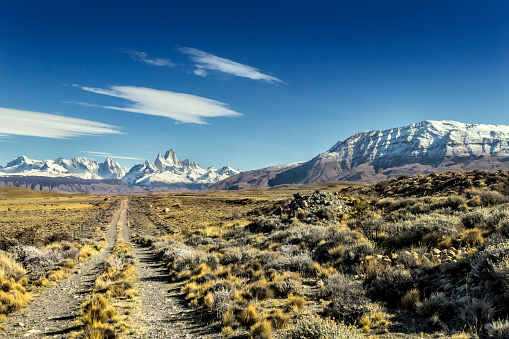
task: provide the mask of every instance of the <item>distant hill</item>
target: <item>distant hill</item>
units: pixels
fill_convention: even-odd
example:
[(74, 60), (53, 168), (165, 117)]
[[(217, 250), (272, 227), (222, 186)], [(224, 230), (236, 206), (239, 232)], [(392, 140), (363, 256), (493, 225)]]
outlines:
[(467, 124), (451, 121), (425, 121), (411, 125), (384, 130), (369, 131), (358, 133), (345, 140), (337, 143), (327, 151), (308, 161), (287, 168), (271, 167), (242, 173), (231, 177), (212, 186), (211, 189), (223, 190), (264, 186), (269, 187), (285, 184), (301, 184), (330, 181), (354, 181), (371, 183), (404, 175), (414, 175), (420, 173), (444, 173), (450, 171), (467, 171), (475, 169), (493, 171), (500, 169), (509, 170), (509, 126), (501, 125)]
[(58, 196), (62, 196), (62, 194), (47, 192), (35, 191), (27, 188), (15, 187), (0, 187), (0, 199), (9, 199), (30, 198), (53, 197)]

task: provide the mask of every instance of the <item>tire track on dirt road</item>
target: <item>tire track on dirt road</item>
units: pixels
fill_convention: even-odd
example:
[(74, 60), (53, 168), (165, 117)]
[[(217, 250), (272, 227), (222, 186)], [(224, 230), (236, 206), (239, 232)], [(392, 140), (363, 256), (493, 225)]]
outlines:
[(124, 201), (116, 213), (111, 223), (106, 236), (106, 247), (97, 255), (77, 266), (78, 273), (71, 273), (70, 277), (61, 281), (54, 286), (47, 286), (38, 297), (26, 308), (9, 316), (6, 320), (4, 333), (0, 333), (0, 337), (12, 338), (21, 337), (46, 337), (65, 338), (73, 331), (81, 328), (74, 323), (79, 316), (81, 305), (92, 287), (96, 278), (102, 271), (102, 264), (107, 260), (109, 253), (115, 242), (117, 224), (122, 210), (127, 206)]
[[(193, 339), (206, 337), (212, 339), (224, 337), (218, 333), (211, 333), (201, 317), (201, 313), (186, 306), (186, 301), (180, 296), (180, 284), (169, 281), (168, 272), (164, 264), (155, 257), (150, 248), (143, 247), (132, 242), (136, 268), (140, 282), (136, 288), (141, 292), (140, 302), (131, 314), (131, 325), (136, 330), (136, 334), (130, 336), (130, 338), (146, 338)], [(126, 242), (130, 241), (129, 237), (130, 231), (126, 217), (122, 233)]]

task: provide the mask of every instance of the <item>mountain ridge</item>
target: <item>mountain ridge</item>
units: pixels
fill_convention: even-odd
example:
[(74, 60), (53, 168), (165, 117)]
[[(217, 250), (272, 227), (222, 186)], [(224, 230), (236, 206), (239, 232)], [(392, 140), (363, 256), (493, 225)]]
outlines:
[[(59, 158), (55, 160), (33, 160), (23, 155), (11, 161), (4, 167), (0, 167), (0, 185), (12, 186), (21, 181), (24, 186), (36, 187), (40, 190), (47, 189), (53, 189), (53, 185), (46, 179), (53, 178), (60, 186), (59, 191), (68, 191), (87, 193), (96, 189), (87, 186), (87, 179), (90, 185), (97, 185), (103, 181), (107, 185), (102, 187), (107, 187), (106, 192), (117, 192), (113, 186), (118, 185), (118, 191), (133, 192), (137, 193), (154, 188), (158, 190), (163, 188), (171, 190), (198, 190), (207, 188), (214, 183), (241, 172), (226, 166), (219, 169), (212, 167), (202, 168), (195, 162), (188, 159), (179, 161), (175, 151), (171, 149), (166, 152), (164, 158), (159, 153), (154, 162), (145, 161), (144, 163), (135, 165), (129, 170), (123, 168), (115, 161), (108, 157), (101, 163), (94, 159), (82, 157), (77, 157), (69, 159)], [(15, 179), (24, 177), (30, 178), (29, 182)], [(128, 188), (128, 186), (141, 186), (141, 190)], [(41, 187), (40, 182), (48, 183)], [(69, 180), (56, 180), (65, 178)], [(73, 188), (73, 180), (76, 184)], [(107, 180), (117, 180), (112, 182)]]
[[(251, 177), (251, 183), (261, 183), (268, 187), (284, 184), (302, 184), (329, 181), (354, 181), (370, 183), (399, 176), (404, 174), (411, 175), (419, 173), (441, 173), (449, 171), (465, 171), (473, 169), (495, 170), (500, 169), (509, 170), (509, 125), (468, 124), (447, 120), (438, 121), (426, 120), (415, 124), (383, 130), (367, 131), (356, 133), (343, 141), (339, 141), (326, 151), (308, 161), (276, 173), (268, 168), (255, 170), (269, 180), (255, 180), (253, 171), (241, 173), (245, 177)], [(239, 179), (238, 174), (214, 185), (210, 189), (225, 189), (259, 187)]]

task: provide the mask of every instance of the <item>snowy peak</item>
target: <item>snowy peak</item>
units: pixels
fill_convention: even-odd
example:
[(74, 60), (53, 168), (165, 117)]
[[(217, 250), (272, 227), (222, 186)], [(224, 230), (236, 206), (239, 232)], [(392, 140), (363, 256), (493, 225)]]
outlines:
[(203, 189), (219, 181), (241, 172), (225, 166), (217, 171), (214, 167), (202, 168), (195, 162), (188, 159), (179, 162), (176, 152), (172, 149), (166, 152), (164, 158), (159, 153), (152, 164), (148, 160), (142, 165), (136, 165), (121, 179), (132, 185), (155, 186), (166, 186), (178, 188), (197, 189)]
[(97, 174), (101, 177), (105, 179), (120, 179), (125, 176), (126, 172), (120, 165), (118, 162), (111, 160), (108, 155), (105, 161), (105, 162), (100, 165), (98, 169)]
[(343, 169), (350, 169), (361, 164), (371, 164), (377, 170), (414, 163), (436, 166), (447, 158), (469, 158), (485, 156), (505, 157), (509, 156), (509, 126), (500, 125), (468, 124), (445, 120), (447, 121), (423, 121), (412, 125), (377, 131), (368, 131), (355, 134), (346, 140), (333, 146), (324, 156), (331, 156), (335, 157)]
[(176, 166), (179, 164), (179, 160), (178, 159), (175, 151), (171, 148), (170, 150), (166, 152), (164, 158), (168, 164), (175, 166)]
[(218, 189), (231, 189), (288, 184), (303, 184), (330, 181), (349, 181), (372, 182), (408, 175), (435, 173), (444, 173), (449, 171), (490, 170), (509, 170), (509, 125), (467, 124), (448, 120), (440, 121), (427, 120), (407, 126), (356, 133), (344, 141), (339, 141), (326, 152), (322, 153), (308, 161), (280, 170), (275, 167), (240, 173), (212, 187)]
[(226, 166), (218, 170), (213, 167), (203, 169), (195, 162), (188, 159), (179, 161), (175, 151), (171, 149), (166, 152), (164, 157), (159, 153), (153, 164), (148, 160), (141, 164), (135, 165), (129, 170), (123, 168), (108, 156), (102, 164), (95, 160), (82, 157), (69, 159), (59, 158), (55, 160), (46, 160), (42, 161), (30, 159), (24, 156), (19, 157), (8, 163), (6, 167), (0, 167), (0, 176), (51, 177), (57, 178), (61, 177), (76, 178), (89, 180), (120, 179), (129, 184), (150, 187), (165, 187), (179, 189), (188, 189), (192, 190), (203, 189), (219, 181), (241, 172)]
[(164, 171), (164, 170), (166, 166), (166, 159), (162, 157), (160, 153), (159, 153), (154, 162), (154, 164), (159, 171)]
[(67, 159), (59, 158), (55, 160), (46, 160), (42, 161), (30, 159), (24, 156), (21, 156), (8, 163), (6, 167), (0, 168), (0, 176), (10, 175), (31, 176), (54, 177), (75, 177), (83, 179), (105, 179), (120, 178), (124, 176), (126, 172), (117, 162), (107, 159), (104, 164), (100, 164), (94, 159), (90, 159), (82, 157)]

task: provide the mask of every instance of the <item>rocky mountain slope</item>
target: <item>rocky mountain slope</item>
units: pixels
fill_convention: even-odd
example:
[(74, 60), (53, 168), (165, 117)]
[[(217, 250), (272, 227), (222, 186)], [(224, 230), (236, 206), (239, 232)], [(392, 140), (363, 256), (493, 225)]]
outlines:
[[(380, 131), (369, 131), (358, 133), (345, 140), (336, 144), (327, 151), (308, 161), (276, 173), (269, 168), (258, 170), (266, 180), (255, 180), (245, 181), (239, 180), (240, 176), (234, 176), (211, 187), (215, 189), (229, 189), (257, 187), (260, 183), (264, 186), (273, 186), (283, 184), (298, 184), (328, 181), (349, 181), (372, 182), (397, 177), (404, 174), (409, 175), (420, 173), (442, 173), (450, 171), (465, 171), (475, 169), (488, 170), (509, 169), (509, 126), (501, 125), (467, 124), (451, 121), (424, 121), (412, 125)], [(256, 174), (251, 171), (242, 173), (243, 177), (250, 177)]]
[(148, 161), (134, 166), (129, 170), (122, 168), (119, 164), (108, 157), (102, 164), (93, 159), (81, 157), (69, 159), (60, 158), (55, 160), (33, 160), (23, 156), (17, 158), (10, 162), (4, 167), (0, 167), (0, 186), (26, 187), (38, 190), (60, 192), (85, 193), (140, 193), (150, 191), (173, 190), (193, 190), (204, 189), (217, 182), (241, 172), (228, 167), (217, 169), (213, 167), (202, 168), (195, 162), (188, 160), (179, 161), (174, 150), (170, 149), (163, 157), (159, 154), (153, 163)]

